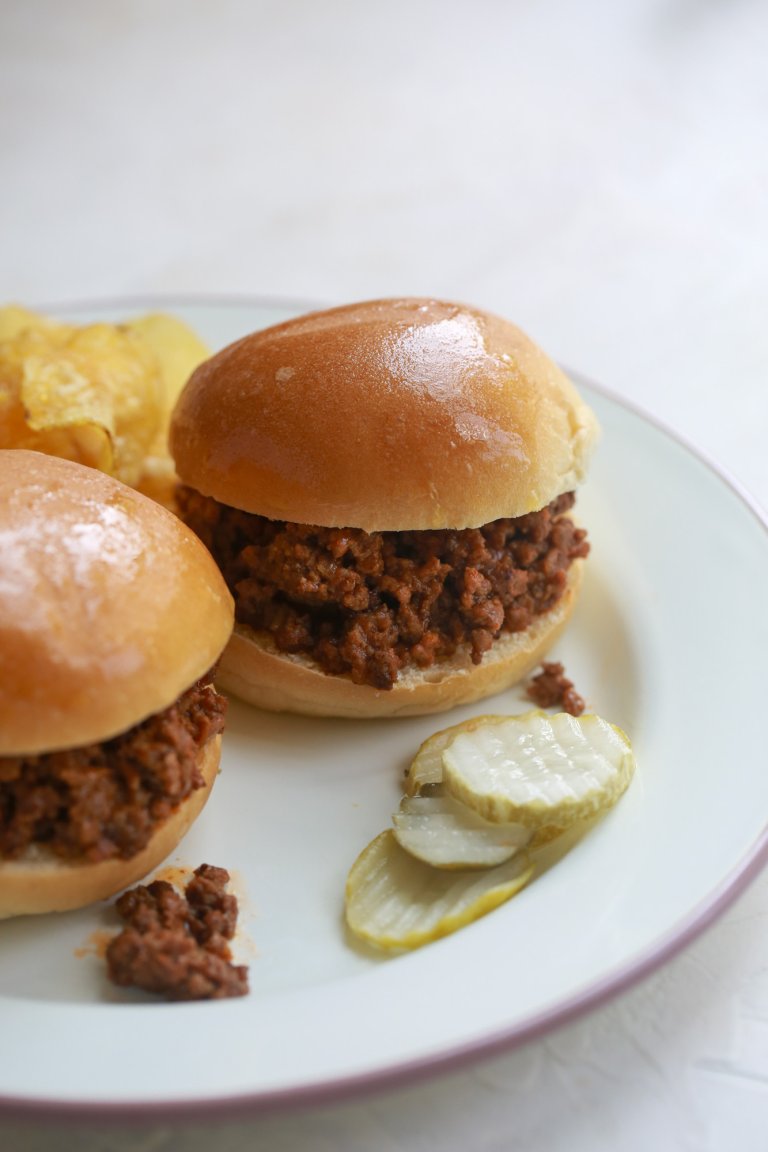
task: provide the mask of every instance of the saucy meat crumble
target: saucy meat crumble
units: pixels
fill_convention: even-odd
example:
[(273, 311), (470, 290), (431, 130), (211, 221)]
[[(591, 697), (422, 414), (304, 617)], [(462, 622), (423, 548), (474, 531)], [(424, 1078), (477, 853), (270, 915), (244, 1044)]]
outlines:
[(400, 671), (410, 666), (427, 668), (467, 645), (473, 662), (478, 664), (500, 634), (525, 630), (537, 616), (550, 610), (564, 593), (569, 565), (590, 552), (585, 532), (567, 516), (576, 499), (572, 492), (563, 494), (542, 510), (516, 518), (500, 519), (477, 528), (367, 533), (359, 529), (319, 527), (269, 519), (224, 505), (183, 485), (176, 495), (181, 516), (211, 550), (236, 601), (236, 620), (258, 631), (267, 631), (280, 652), (302, 654), (314, 660), (326, 673), (350, 676), (353, 682), (387, 690), (393, 687)]

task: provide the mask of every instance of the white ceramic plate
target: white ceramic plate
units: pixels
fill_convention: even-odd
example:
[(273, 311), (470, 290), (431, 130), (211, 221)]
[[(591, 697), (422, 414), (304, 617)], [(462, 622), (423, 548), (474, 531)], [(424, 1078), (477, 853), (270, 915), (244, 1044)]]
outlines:
[[(577, 509), (594, 545), (583, 598), (557, 654), (592, 708), (622, 726), (633, 738), (640, 767), (631, 789), (615, 810), (561, 861), (506, 906), (447, 939), (400, 958), (381, 959), (353, 946), (341, 926), (345, 873), (361, 848), (390, 821), (403, 768), (426, 734), (475, 712), (527, 707), (520, 691), (440, 717), (369, 723), (317, 721), (267, 715), (233, 702), (220, 778), (208, 808), (171, 862), (186, 867), (205, 861), (231, 869), (242, 906), (239, 957), (250, 965), (252, 991), (246, 999), (171, 1006), (109, 987), (95, 943), (116, 925), (109, 907), (0, 924), (0, 1101), (6, 1108), (101, 1113), (185, 1113), (294, 1104), (415, 1077), (539, 1033), (627, 985), (682, 946), (723, 908), (764, 860), (768, 809), (762, 664), (768, 645), (768, 536), (757, 514), (729, 483), (679, 441), (601, 390), (579, 381), (603, 424), (603, 441)], [(225, 301), (205, 304), (176, 300), (162, 305), (186, 318), (214, 347), (296, 311), (288, 305)], [(118, 318), (153, 307), (153, 301), (126, 301), (79, 313)]]

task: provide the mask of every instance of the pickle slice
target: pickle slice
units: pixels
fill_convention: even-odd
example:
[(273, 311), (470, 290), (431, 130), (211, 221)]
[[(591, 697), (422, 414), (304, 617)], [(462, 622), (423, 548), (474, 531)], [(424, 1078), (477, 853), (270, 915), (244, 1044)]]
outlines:
[(445, 749), (459, 733), (473, 731), (477, 726), (502, 720), (506, 717), (492, 715), (474, 717), (434, 733), (421, 744), (405, 775), (404, 786), (405, 793), (409, 796), (418, 795), (425, 786), (441, 783), (443, 774), (442, 755)]
[(593, 714), (575, 717), (563, 712), (550, 716), (540, 711), (532, 711), (505, 719), (488, 718), (485, 723), (457, 733), (442, 751), (443, 783), (448, 792), (490, 822), (516, 822), (534, 830), (548, 825), (563, 829), (612, 807), (627, 787), (635, 771), (635, 760), (628, 737), (618, 728)]
[(523, 851), (496, 868), (479, 871), (448, 871), (432, 867), (417, 859), (399, 845), (392, 829), (379, 834), (362, 852), (349, 871), (345, 894), (346, 923), (352, 933), (369, 944), (386, 951), (411, 950), (436, 940), (472, 922), (508, 900), (523, 888), (534, 872)]
[(471, 869), (495, 867), (509, 859), (530, 840), (531, 831), (518, 824), (490, 822), (444, 791), (439, 784), (425, 787), (425, 794), (403, 798), (398, 812), (393, 815), (394, 835), (399, 844), (412, 855), (433, 867), (444, 869)]

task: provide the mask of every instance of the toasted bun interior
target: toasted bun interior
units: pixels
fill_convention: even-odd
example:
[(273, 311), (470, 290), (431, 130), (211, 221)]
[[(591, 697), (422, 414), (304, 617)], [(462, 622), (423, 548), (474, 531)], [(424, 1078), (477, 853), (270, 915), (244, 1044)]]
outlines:
[(179, 400), (172, 419), (170, 446), (182, 482), (223, 503), (273, 519), (376, 531), (471, 527), (537, 510), (582, 482), (597, 432), (596, 419), (565, 374), (518, 328), (497, 316), (458, 304), (422, 298), (372, 301), (310, 314), (250, 335), (216, 354), (193, 373)]
[(21, 450), (0, 450), (0, 756), (30, 754), (102, 742), (166, 707), (214, 665), (232, 630), (233, 601), (218, 569), (199, 539), (169, 511), (103, 473), (59, 458)]
[(64, 861), (42, 848), (29, 852), (21, 859), (0, 861), (0, 918), (31, 914), (71, 910), (108, 898), (144, 878), (174, 850), (202, 810), (210, 794), (219, 769), (221, 737), (217, 736), (207, 742), (200, 751), (198, 761), (205, 784), (193, 792), (158, 828), (145, 848), (129, 859), (112, 858), (98, 863)]
[(571, 565), (564, 595), (548, 613), (538, 616), (526, 631), (501, 635), (478, 666), (472, 663), (467, 650), (456, 653), (454, 657), (424, 670), (413, 668), (401, 672), (393, 688), (385, 691), (354, 683), (348, 676), (324, 674), (309, 658), (278, 652), (269, 636), (237, 624), (220, 663), (217, 685), (244, 700), (266, 710), (329, 717), (360, 719), (406, 716), (435, 713), (496, 694), (518, 682), (536, 666), (559, 637), (574, 610), (583, 575), (583, 562), (578, 560)]

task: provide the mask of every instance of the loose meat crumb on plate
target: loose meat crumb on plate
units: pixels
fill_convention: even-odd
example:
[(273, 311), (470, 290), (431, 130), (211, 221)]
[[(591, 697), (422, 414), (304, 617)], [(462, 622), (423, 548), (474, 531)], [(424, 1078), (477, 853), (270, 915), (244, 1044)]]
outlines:
[(527, 689), (528, 697), (540, 707), (561, 707), (563, 711), (575, 716), (581, 715), (585, 707), (585, 701), (576, 691), (572, 681), (565, 676), (564, 666), (558, 662), (544, 662), (540, 673), (534, 676)]
[(229, 944), (235, 933), (238, 911), (237, 898), (225, 890), (230, 877), (225, 869), (204, 864), (197, 868), (182, 894), (168, 881), (159, 880), (127, 891), (116, 901), (116, 909), (127, 925), (109, 943), (106, 955), (109, 979), (118, 986), (139, 988), (173, 1001), (215, 999), (245, 995), (249, 991), (247, 966), (233, 964)]

